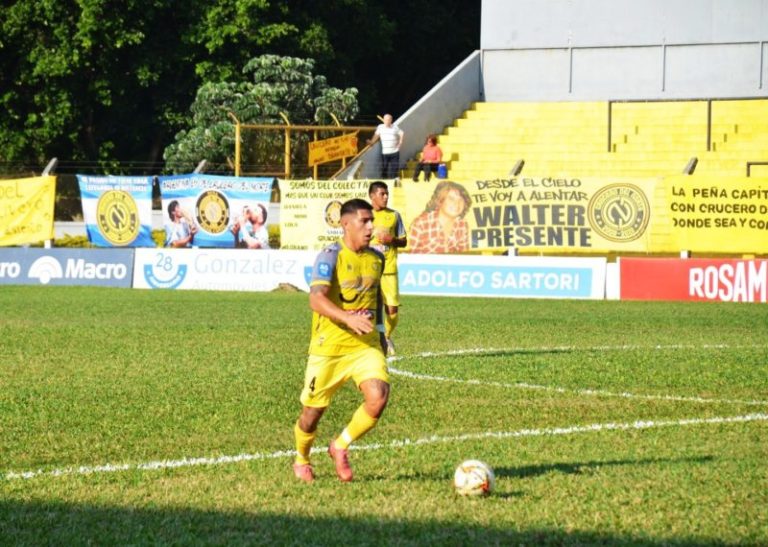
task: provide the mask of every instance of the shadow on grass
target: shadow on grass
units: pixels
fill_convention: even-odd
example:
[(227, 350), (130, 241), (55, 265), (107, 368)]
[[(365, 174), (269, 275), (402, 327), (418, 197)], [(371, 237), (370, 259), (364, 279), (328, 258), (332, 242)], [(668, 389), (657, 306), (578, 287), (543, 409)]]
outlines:
[(708, 545), (700, 540), (680, 538), (650, 538), (589, 532), (568, 532), (556, 529), (536, 529), (516, 530), (465, 525), (435, 521), (417, 522), (385, 519), (386, 508), (382, 508), (382, 517), (360, 518), (335, 517), (309, 518), (293, 515), (262, 513), (232, 513), (178, 509), (117, 508), (59, 503), (38, 503), (0, 500), (0, 537), (4, 545), (217, 545), (360, 545), (494, 545), (523, 544), (536, 545), (591, 544), (614, 545), (621, 544), (644, 545)]
[(604, 467), (621, 466), (662, 465), (684, 463), (691, 463), (698, 464), (711, 462), (715, 459), (711, 456), (703, 456), (701, 457), (677, 458), (668, 459), (660, 458), (597, 461), (580, 462), (558, 463), (531, 466), (494, 468), (494, 472), (497, 477), (514, 478), (527, 478), (554, 472), (569, 474), (580, 474)]

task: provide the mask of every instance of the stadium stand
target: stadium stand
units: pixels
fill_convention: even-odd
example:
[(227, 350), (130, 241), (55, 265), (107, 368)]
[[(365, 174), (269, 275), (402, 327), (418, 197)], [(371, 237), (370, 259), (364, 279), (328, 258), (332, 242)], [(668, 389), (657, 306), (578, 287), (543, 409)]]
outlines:
[[(439, 137), (450, 179), (460, 180), (508, 177), (516, 164), (523, 162), (523, 174), (565, 177), (653, 177), (682, 174), (687, 167), (695, 174), (730, 176), (745, 176), (748, 163), (754, 176), (768, 172), (768, 100), (748, 100), (609, 102), (476, 102)], [(404, 177), (412, 172), (417, 157), (411, 160), (403, 173)]]

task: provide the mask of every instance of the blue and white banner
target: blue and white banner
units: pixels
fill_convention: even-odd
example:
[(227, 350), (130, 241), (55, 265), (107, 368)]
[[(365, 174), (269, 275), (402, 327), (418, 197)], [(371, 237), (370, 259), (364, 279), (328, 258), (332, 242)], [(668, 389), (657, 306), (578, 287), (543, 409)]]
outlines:
[(159, 177), (166, 234), (166, 247), (212, 247), (229, 248), (242, 247), (263, 249), (269, 246), (264, 240), (264, 235), (271, 220), (268, 215), (273, 179), (261, 177), (233, 177), (197, 174), (166, 176)]
[(133, 282), (133, 288), (156, 289), (253, 291), (260, 292), (271, 291), (283, 284), (291, 285), (303, 291), (309, 291), (308, 278), (317, 253), (310, 251), (286, 251), (268, 250), (261, 252), (250, 252), (242, 250), (214, 249), (137, 249)]
[(74, 249), (58, 248), (50, 249), (28, 248), (0, 248), (0, 285), (8, 284), (21, 285), (79, 285), (130, 288), (132, 284), (134, 257), (134, 249)]
[(606, 259), (601, 257), (591, 258), (523, 257), (450, 255), (425, 255), (401, 254), (398, 259), (399, 287), (401, 294), (420, 295), (537, 298), (603, 299), (605, 295)]
[(81, 195), (83, 215), (89, 239), (95, 245), (105, 247), (156, 247), (151, 235), (152, 223), (152, 177), (93, 176), (89, 175), (77, 175)]

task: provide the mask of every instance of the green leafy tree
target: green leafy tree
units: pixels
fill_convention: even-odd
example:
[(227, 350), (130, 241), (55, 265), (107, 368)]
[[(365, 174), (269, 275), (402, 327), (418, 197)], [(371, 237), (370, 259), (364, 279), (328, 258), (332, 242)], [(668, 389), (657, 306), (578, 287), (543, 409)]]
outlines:
[[(234, 120), (228, 115), (232, 113), (242, 124), (285, 124), (281, 112), (293, 124), (334, 124), (332, 115), (344, 124), (358, 115), (357, 89), (352, 88), (340, 89), (329, 86), (324, 76), (314, 74), (314, 60), (272, 55), (263, 55), (249, 60), (243, 69), (244, 80), (202, 84), (191, 107), (192, 119), (191, 128), (178, 132), (174, 143), (166, 148), (164, 155), (168, 167), (177, 172), (187, 170), (202, 159), (208, 160), (211, 170), (231, 171), (234, 160), (235, 140)], [(284, 151), (283, 132), (260, 130), (253, 139), (244, 139), (242, 163), (245, 172), (258, 173), (282, 172), (282, 159)], [(292, 132), (292, 165), (301, 166), (306, 165), (307, 142), (309, 137), (306, 133)], [(293, 175), (305, 174), (299, 171)]]
[(387, 0), (326, 0), (322, 2), (288, 2), (273, 0), (127, 0), (117, 3), (106, 0), (10, 0), (0, 8), (0, 154), (0, 173), (15, 170), (38, 171), (51, 156), (60, 158), (59, 172), (94, 171), (155, 173), (162, 169), (162, 153), (179, 130), (189, 125), (189, 107), (206, 82), (237, 82), (250, 58), (270, 54), (314, 59), (316, 70), (338, 86), (359, 88), (364, 123), (375, 123), (375, 115), (388, 111), (398, 116), (479, 44), (480, 1), (476, 0), (414, 0), (407, 5)]

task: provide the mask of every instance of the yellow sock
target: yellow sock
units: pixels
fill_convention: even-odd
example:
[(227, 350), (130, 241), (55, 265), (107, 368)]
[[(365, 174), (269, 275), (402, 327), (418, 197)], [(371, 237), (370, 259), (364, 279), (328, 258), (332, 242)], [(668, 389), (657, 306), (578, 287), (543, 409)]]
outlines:
[(347, 449), (351, 443), (361, 437), (375, 426), (379, 419), (369, 416), (362, 404), (355, 412), (352, 419), (335, 442), (336, 447), (342, 449)]
[(385, 327), (385, 334), (386, 338), (390, 338), (393, 330), (394, 330), (398, 323), (399, 319), (398, 313), (391, 314), (385, 313), (384, 321)]
[(316, 436), (316, 432), (309, 433), (302, 431), (297, 422), (294, 427), (294, 431), (297, 455), (294, 461), (298, 464), (308, 464), (310, 461), (310, 452)]

